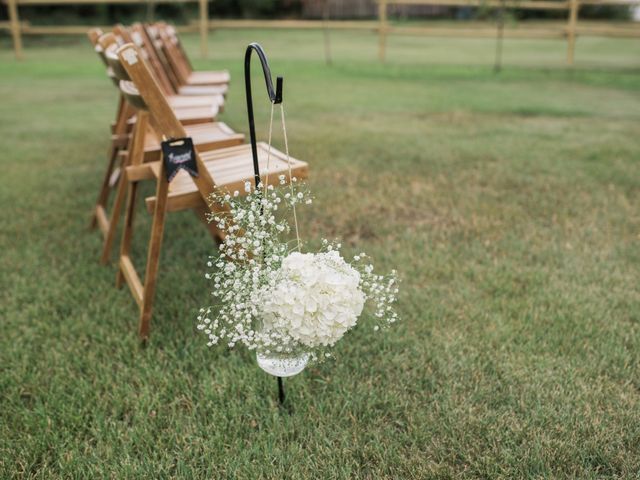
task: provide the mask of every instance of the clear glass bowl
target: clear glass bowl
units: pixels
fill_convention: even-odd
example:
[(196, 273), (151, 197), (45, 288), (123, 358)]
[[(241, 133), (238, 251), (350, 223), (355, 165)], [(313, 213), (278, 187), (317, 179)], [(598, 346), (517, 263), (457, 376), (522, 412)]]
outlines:
[(256, 355), (258, 366), (268, 374), (279, 377), (290, 377), (296, 375), (304, 370), (309, 360), (309, 354), (305, 352), (298, 353), (289, 355), (272, 353), (270, 354), (266, 354), (258, 352)]

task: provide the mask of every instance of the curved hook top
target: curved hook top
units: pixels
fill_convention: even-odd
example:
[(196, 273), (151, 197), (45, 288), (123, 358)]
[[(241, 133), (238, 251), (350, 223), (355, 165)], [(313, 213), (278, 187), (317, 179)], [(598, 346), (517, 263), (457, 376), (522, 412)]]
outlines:
[(282, 103), (283, 78), (279, 76), (276, 80), (276, 88), (274, 92), (270, 68), (264, 51), (260, 45), (254, 42), (248, 45), (245, 54), (244, 68), (247, 110), (248, 116), (253, 162), (255, 186), (257, 188), (261, 182), (258, 158), (257, 146), (255, 130), (252, 96), (250, 68), (252, 51), (255, 51), (259, 57), (264, 75), (267, 92), (270, 100), (274, 104), (278, 104)]
[(253, 42), (247, 46), (245, 54), (245, 82), (250, 92), (250, 65), (252, 52), (255, 51), (259, 58), (263, 70), (267, 92), (272, 103), (277, 104), (281, 103), (282, 101), (283, 78), (279, 76), (276, 79), (276, 88), (274, 92), (270, 68), (266, 55), (260, 44)]

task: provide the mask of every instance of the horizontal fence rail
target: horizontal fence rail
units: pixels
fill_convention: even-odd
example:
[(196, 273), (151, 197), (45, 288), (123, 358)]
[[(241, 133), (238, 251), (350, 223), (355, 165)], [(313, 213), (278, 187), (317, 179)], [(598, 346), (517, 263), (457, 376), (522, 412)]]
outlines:
[(329, 20), (325, 21), (321, 20), (247, 20), (221, 19), (219, 20), (212, 20), (208, 23), (212, 29), (258, 28), (261, 29), (323, 29), (327, 28), (332, 29), (355, 30), (368, 30), (374, 32), (378, 30), (378, 23), (375, 21), (368, 21), (358, 20), (354, 21), (342, 20)]
[[(640, 25), (600, 22), (579, 22), (579, 9), (583, 6), (640, 6), (640, 0), (418, 0), (378, 0), (378, 19), (373, 21), (330, 20), (327, 14), (323, 20), (250, 20), (208, 19), (208, 0), (6, 0), (0, 0), (8, 9), (9, 22), (0, 22), (0, 30), (10, 30), (16, 58), (23, 58), (22, 35), (85, 34), (89, 26), (78, 25), (58, 26), (32, 25), (19, 19), (18, 6), (45, 5), (111, 4), (145, 4), (151, 6), (164, 3), (199, 3), (199, 17), (197, 21), (177, 29), (182, 32), (199, 32), (201, 55), (207, 57), (208, 31), (218, 29), (256, 28), (267, 29), (321, 29), (327, 32), (331, 30), (358, 30), (378, 32), (378, 56), (381, 62), (386, 58), (387, 39), (389, 35), (411, 35), (436, 37), (495, 38), (500, 45), (504, 38), (567, 39), (567, 65), (571, 66), (574, 62), (576, 40), (578, 36), (604, 36), (622, 38), (640, 38)], [(424, 25), (393, 25), (388, 18), (388, 7), (400, 5), (438, 6), (443, 7), (476, 7), (496, 10), (500, 15), (496, 26), (466, 24), (458, 26)], [(567, 11), (566, 23), (554, 22), (510, 25), (505, 26), (502, 13), (509, 10)]]
[(208, 12), (208, 0), (77, 0), (0, 0), (1, 3), (6, 5), (8, 12), (9, 22), (0, 22), (0, 30), (8, 29), (11, 33), (16, 59), (23, 59), (22, 35), (53, 35), (58, 34), (65, 35), (86, 34), (87, 30), (93, 26), (71, 26), (33, 26), (26, 22), (22, 22), (19, 17), (19, 6), (52, 5), (112, 4), (138, 4), (147, 5), (152, 7), (159, 4), (185, 3), (199, 3), (199, 18), (198, 25), (192, 25), (178, 29), (182, 31), (200, 31), (201, 51), (202, 56), (207, 56)]
[[(518, 38), (567, 38), (567, 65), (572, 66), (574, 62), (576, 37), (580, 35), (587, 36), (607, 36), (623, 38), (640, 38), (640, 28), (613, 24), (606, 25), (598, 24), (587, 26), (578, 26), (579, 7), (588, 5), (607, 6), (640, 6), (640, 0), (474, 0), (378, 0), (378, 27), (379, 43), (378, 54), (380, 61), (384, 61), (386, 56), (387, 35), (393, 34), (490, 38), (495, 37), (501, 43), (503, 37)], [(478, 7), (496, 9), (502, 12), (507, 9), (568, 11), (567, 24), (559, 28), (505, 28), (503, 20), (498, 22), (497, 28), (477, 27), (432, 27), (390, 26), (388, 19), (388, 7), (394, 5), (412, 5), (458, 7)]]

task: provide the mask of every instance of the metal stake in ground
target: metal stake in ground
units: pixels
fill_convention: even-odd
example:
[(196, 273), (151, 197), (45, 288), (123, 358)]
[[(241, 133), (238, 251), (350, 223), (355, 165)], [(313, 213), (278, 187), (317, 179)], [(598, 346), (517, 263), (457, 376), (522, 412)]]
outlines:
[[(264, 51), (258, 43), (251, 43), (247, 48), (245, 54), (244, 68), (246, 99), (253, 163), (255, 188), (258, 189), (261, 183), (261, 179), (258, 158), (253, 107), (252, 100), (251, 81), (250, 68), (252, 51), (255, 51), (259, 57), (264, 75), (267, 92), (270, 100), (272, 104), (280, 104), (282, 100), (283, 77), (277, 77), (276, 82), (276, 88), (274, 92), (269, 64)], [(277, 377), (279, 402), (283, 406), (285, 398), (284, 386), (282, 377)], [(261, 207), (261, 214), (264, 212)]]

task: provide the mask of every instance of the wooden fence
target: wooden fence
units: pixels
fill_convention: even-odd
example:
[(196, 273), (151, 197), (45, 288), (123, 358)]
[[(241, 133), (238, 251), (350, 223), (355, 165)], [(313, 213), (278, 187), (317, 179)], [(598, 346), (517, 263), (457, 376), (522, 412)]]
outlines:
[[(579, 10), (581, 6), (592, 5), (606, 6), (615, 5), (640, 6), (640, 0), (378, 0), (378, 21), (330, 21), (326, 15), (324, 20), (208, 20), (208, 0), (0, 0), (8, 8), (9, 22), (0, 22), (0, 30), (7, 29), (11, 31), (16, 58), (22, 58), (22, 35), (37, 34), (85, 34), (89, 26), (32, 26), (27, 22), (20, 22), (18, 6), (61, 4), (103, 4), (144, 3), (151, 6), (160, 3), (199, 3), (199, 18), (197, 22), (178, 29), (182, 31), (198, 31), (200, 35), (200, 47), (202, 56), (207, 57), (208, 33), (210, 29), (239, 28), (314, 29), (322, 29), (326, 32), (333, 29), (360, 29), (378, 32), (378, 56), (381, 61), (385, 61), (387, 39), (390, 34), (490, 38), (496, 38), (500, 46), (503, 37), (516, 38), (565, 38), (567, 42), (567, 64), (573, 66), (576, 37), (581, 36), (607, 36), (631, 38), (640, 38), (640, 25), (625, 25), (597, 22), (579, 23)], [(498, 21), (496, 27), (475, 25), (469, 26), (397, 26), (390, 23), (388, 17), (388, 6), (409, 5), (458, 7), (478, 7), (494, 9), (500, 14), (498, 19), (503, 19), (503, 12), (508, 9), (563, 11), (567, 13), (567, 23), (554, 27), (537, 25), (532, 27), (526, 25), (506, 28), (503, 21)]]
[(0, 0), (0, 2), (7, 5), (9, 22), (0, 22), (0, 29), (9, 29), (11, 34), (16, 58), (19, 59), (23, 58), (22, 35), (61, 34), (65, 35), (74, 34), (85, 34), (91, 26), (33, 26), (26, 22), (20, 21), (19, 12), (19, 6), (48, 5), (106, 4), (146, 4), (152, 8), (157, 4), (164, 3), (199, 3), (199, 24), (181, 28), (182, 31), (189, 31), (198, 30), (200, 34), (200, 46), (202, 55), (206, 57), (207, 53), (208, 15), (208, 0)]
[[(522, 38), (567, 38), (567, 65), (573, 65), (574, 61), (576, 36), (580, 35), (589, 36), (606, 36), (640, 38), (640, 28), (609, 24), (579, 26), (579, 7), (589, 5), (609, 6), (616, 5), (640, 6), (640, 0), (378, 0), (378, 27), (379, 43), (378, 56), (381, 61), (385, 61), (387, 37), (390, 33), (416, 35), (468, 37), (496, 37), (500, 42), (503, 36)], [(566, 25), (559, 28), (505, 28), (504, 22), (499, 21), (496, 28), (435, 27), (416, 27), (390, 26), (387, 14), (389, 5), (423, 5), (465, 7), (479, 7), (497, 9), (501, 11), (508, 9), (564, 11), (568, 12)]]

